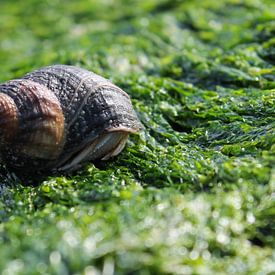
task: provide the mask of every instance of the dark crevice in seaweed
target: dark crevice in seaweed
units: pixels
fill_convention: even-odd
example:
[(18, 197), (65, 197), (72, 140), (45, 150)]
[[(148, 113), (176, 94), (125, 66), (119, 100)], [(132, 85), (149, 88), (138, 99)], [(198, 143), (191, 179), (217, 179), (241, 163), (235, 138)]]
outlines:
[(176, 121), (178, 119), (174, 118), (173, 119), (173, 120), (167, 117), (166, 118), (167, 122), (168, 122), (173, 130), (177, 132), (190, 133), (192, 132), (192, 126), (188, 125), (183, 122), (180, 123)]

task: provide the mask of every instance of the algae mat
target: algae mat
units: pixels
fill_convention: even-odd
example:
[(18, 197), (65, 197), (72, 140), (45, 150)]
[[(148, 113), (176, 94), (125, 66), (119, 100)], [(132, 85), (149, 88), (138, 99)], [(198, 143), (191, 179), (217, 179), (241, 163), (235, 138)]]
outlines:
[(124, 152), (113, 160), (96, 165), (90, 164), (74, 175), (51, 177), (34, 185), (26, 185), (2, 167), (0, 177), (0, 269), (3, 274), (269, 274), (275, 273), (274, 242), (275, 134), (275, 10), (274, 1), (247, 0), (207, 1), (130, 0), (78, 1), (8, 1), (0, 0), (0, 81), (18, 77), (38, 67), (58, 63), (78, 65), (110, 78), (131, 95), (135, 109), (145, 128), (139, 135), (131, 137)]

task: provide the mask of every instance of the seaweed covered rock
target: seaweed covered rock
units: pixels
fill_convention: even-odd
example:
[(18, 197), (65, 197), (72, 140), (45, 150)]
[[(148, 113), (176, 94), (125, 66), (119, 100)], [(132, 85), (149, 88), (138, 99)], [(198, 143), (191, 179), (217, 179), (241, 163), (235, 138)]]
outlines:
[[(67, 1), (65, 6), (58, 1), (47, 2), (30, 0), (26, 1), (1, 1), (1, 61), (0, 74), (3, 81), (21, 76), (32, 69), (55, 63), (79, 65), (109, 78), (131, 96), (134, 108), (145, 129), (140, 134), (130, 138), (124, 151), (112, 161), (89, 164), (78, 173), (69, 176), (49, 178), (35, 186), (24, 187), (19, 183), (15, 186), (13, 174), (6, 178), (0, 177), (4, 187), (0, 189), (0, 218), (2, 222), (0, 229), (0, 269), (6, 274), (54, 273), (65, 274), (108, 274), (274, 274), (274, 231), (275, 127), (274, 36), (275, 5), (270, 0), (220, 1), (172, 1), (168, 0), (116, 1)], [(42, 17), (38, 10), (44, 10)]]

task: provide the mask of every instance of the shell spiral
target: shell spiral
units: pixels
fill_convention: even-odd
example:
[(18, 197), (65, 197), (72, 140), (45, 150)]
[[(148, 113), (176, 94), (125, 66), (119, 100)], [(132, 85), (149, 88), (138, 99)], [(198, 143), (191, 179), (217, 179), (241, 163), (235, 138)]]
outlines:
[(75, 169), (85, 162), (100, 159), (107, 159), (118, 154), (123, 149), (129, 133), (135, 133), (140, 129), (141, 125), (132, 106), (129, 96), (122, 90), (106, 79), (87, 70), (73, 66), (61, 65), (53, 65), (36, 70), (27, 74), (20, 79), (11, 80), (0, 85), (0, 156), (6, 164), (18, 171), (22, 171), (26, 174), (35, 171), (39, 173), (58, 170), (69, 171)]

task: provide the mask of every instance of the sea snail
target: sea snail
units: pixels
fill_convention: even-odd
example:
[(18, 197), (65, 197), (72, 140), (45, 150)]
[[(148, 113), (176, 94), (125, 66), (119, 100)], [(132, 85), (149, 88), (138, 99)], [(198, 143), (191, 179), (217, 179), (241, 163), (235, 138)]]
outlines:
[(48, 171), (72, 171), (88, 161), (101, 160), (106, 160), (119, 154), (125, 146), (129, 133), (135, 133), (141, 129), (141, 125), (133, 108), (129, 97), (125, 92), (103, 77), (84, 69), (73, 66), (61, 65), (53, 65), (33, 71), (18, 79), (8, 81), (0, 85), (0, 157), (7, 165), (16, 171), (33, 174)]

